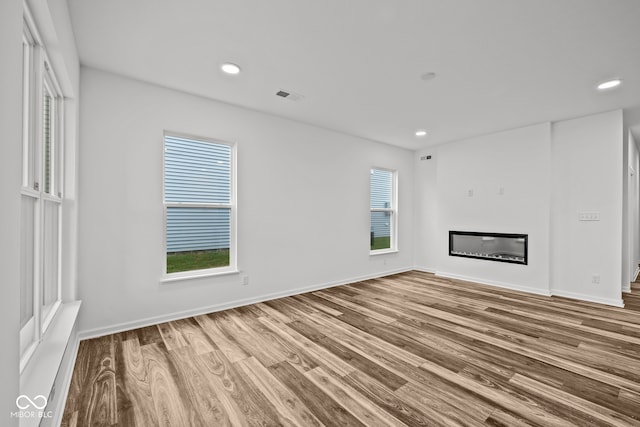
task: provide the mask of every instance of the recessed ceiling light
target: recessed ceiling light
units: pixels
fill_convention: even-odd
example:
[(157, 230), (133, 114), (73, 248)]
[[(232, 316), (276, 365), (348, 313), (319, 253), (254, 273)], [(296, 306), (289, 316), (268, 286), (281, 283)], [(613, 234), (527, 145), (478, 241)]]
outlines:
[(415, 135), (418, 137), (422, 137), (427, 135), (427, 132), (424, 130), (419, 130), (415, 132)]
[(239, 66), (235, 64), (231, 63), (224, 63), (221, 67), (222, 71), (228, 74), (230, 74), (234, 75), (239, 74), (241, 70)]
[(597, 89), (600, 90), (604, 90), (613, 88), (618, 86), (622, 83), (622, 79), (611, 79), (613, 80), (608, 80), (601, 83), (597, 85)]

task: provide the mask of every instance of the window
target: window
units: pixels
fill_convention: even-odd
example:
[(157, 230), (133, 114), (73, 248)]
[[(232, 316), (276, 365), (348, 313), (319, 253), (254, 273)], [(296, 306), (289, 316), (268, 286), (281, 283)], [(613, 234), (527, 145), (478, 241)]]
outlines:
[(21, 219), (21, 322), (20, 339), (21, 369), (23, 369), (50, 324), (61, 302), (61, 235), (63, 191), (63, 153), (64, 141), (62, 129), (63, 97), (55, 75), (29, 15), (26, 12), (23, 36), (23, 92), (22, 179), (21, 198), (22, 212)]
[(165, 217), (165, 238), (166, 252), (165, 273), (174, 277), (186, 277), (193, 276), (188, 273), (197, 270), (201, 273), (221, 273), (235, 271), (236, 266), (235, 253), (235, 150), (232, 144), (198, 138), (192, 138), (166, 134), (164, 140), (164, 195)]
[(372, 168), (370, 172), (370, 245), (371, 253), (382, 253), (397, 250), (397, 245), (396, 231), (397, 227), (397, 207), (396, 184), (396, 172), (391, 170)]

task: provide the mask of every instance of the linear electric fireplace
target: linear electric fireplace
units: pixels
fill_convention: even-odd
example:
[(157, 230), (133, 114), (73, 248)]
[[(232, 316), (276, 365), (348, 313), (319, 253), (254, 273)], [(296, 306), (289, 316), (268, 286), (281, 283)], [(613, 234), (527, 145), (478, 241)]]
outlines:
[(524, 234), (489, 233), (481, 232), (449, 231), (449, 255), (461, 257), (481, 259), (526, 265), (528, 262), (527, 256), (528, 252), (528, 235)]

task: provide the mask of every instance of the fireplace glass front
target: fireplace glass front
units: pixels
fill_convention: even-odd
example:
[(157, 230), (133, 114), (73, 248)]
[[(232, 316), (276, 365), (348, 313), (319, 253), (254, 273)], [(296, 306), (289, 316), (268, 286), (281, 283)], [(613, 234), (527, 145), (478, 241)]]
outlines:
[(489, 260), (494, 261), (521, 264), (527, 265), (528, 241), (528, 235), (524, 234), (490, 233), (457, 231), (449, 231), (449, 255), (454, 256)]

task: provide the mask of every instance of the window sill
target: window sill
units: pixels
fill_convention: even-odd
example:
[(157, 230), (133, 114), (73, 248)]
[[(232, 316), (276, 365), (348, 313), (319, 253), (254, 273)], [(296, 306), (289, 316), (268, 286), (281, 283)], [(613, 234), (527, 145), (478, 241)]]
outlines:
[(175, 282), (180, 281), (203, 278), (229, 275), (238, 274), (241, 272), (235, 268), (230, 270), (217, 271), (211, 270), (205, 270), (198, 272), (186, 272), (167, 274), (163, 275), (160, 281), (162, 284)]
[(382, 250), (370, 251), (370, 256), (381, 255), (397, 253), (400, 252), (396, 249), (386, 249)]
[[(62, 304), (53, 319), (46, 333), (20, 376), (20, 393), (33, 398), (39, 394), (49, 398), (67, 348), (70, 342), (79, 311), (81, 300)], [(41, 420), (37, 417), (30, 420), (36, 425)], [(30, 424), (24, 419), (22, 425)]]

